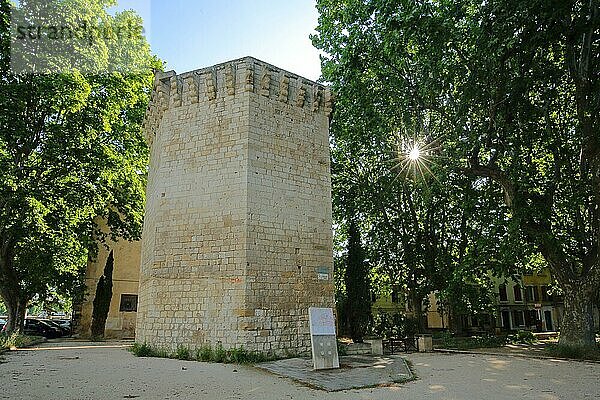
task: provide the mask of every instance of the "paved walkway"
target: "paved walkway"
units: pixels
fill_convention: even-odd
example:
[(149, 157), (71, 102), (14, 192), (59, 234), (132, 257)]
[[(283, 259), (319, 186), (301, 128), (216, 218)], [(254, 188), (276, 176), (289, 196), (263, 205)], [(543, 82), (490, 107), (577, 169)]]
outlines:
[[(545, 342), (542, 341), (530, 344), (508, 344), (502, 347), (486, 348), (479, 348), (466, 350), (446, 349), (437, 349), (434, 351), (441, 352), (456, 353), (489, 355), (502, 356), (512, 356), (530, 358), (534, 358), (553, 359), (554, 357), (549, 356), (546, 351), (548, 344), (553, 344), (556, 342)], [(586, 361), (593, 363), (600, 363), (600, 360), (595, 360), (591, 359)]]
[(292, 399), (296, 400), (311, 399), (328, 400), (351, 399), (365, 400), (432, 399), (448, 400), (469, 399), (511, 400), (519, 399), (556, 400), (598, 399), (600, 391), (600, 364), (473, 354), (410, 354), (406, 357), (411, 361), (418, 379), (398, 386), (331, 392), (313, 389), (250, 366), (224, 365), (161, 359), (136, 358), (125, 350), (120, 343), (93, 344), (72, 342), (42, 344), (39, 349), (11, 352), (4, 355), (4, 361), (0, 365), (0, 399), (23, 400), (92, 400), (138, 399), (147, 400), (170, 399), (196, 400), (247, 399), (274, 400)]

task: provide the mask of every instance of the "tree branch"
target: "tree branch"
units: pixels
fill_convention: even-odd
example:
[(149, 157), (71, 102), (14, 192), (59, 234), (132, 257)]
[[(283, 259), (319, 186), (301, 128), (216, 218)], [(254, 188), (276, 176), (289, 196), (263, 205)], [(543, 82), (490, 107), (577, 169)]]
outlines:
[(516, 190), (515, 186), (506, 175), (505, 173), (498, 168), (493, 166), (485, 166), (475, 163), (474, 164), (472, 159), (469, 168), (463, 169), (463, 173), (469, 176), (476, 176), (488, 178), (498, 183), (502, 186), (505, 196), (505, 201), (509, 209), (513, 207), (516, 195)]

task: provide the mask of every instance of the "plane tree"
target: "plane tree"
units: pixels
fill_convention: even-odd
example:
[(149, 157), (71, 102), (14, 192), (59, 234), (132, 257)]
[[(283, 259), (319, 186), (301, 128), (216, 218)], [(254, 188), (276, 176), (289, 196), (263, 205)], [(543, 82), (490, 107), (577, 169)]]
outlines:
[(106, 9), (116, 2), (104, 0), (81, 0), (53, 1), (21, 0), (18, 5), (2, 0), (0, 35), (1, 40), (0, 69), (0, 193), (0, 295), (7, 309), (9, 331), (22, 331), (26, 309), (33, 298), (43, 298), (50, 289), (71, 295), (79, 282), (87, 260), (107, 234), (95, 225), (98, 218), (106, 220), (113, 236), (129, 239), (138, 238), (141, 232), (148, 151), (140, 128), (152, 85), (153, 69), (161, 66), (152, 53), (143, 35), (99, 35), (87, 37), (82, 41), (54, 41), (55, 47), (45, 54), (36, 43), (10, 48), (11, 19), (33, 26), (60, 26), (64, 24), (95, 26), (141, 26), (141, 19), (131, 11), (110, 15)]
[[(593, 0), (543, 1), (498, 0), (485, 2), (473, 0), (446, 1), (406, 0), (319, 0), (316, 5), (320, 13), (319, 25), (312, 42), (323, 52), (323, 78), (332, 83), (338, 96), (336, 115), (353, 123), (367, 125), (372, 134), (394, 135), (397, 127), (408, 126), (407, 135), (425, 143), (437, 140), (445, 155), (443, 165), (491, 191), (501, 190), (497, 208), (505, 207), (505, 212), (489, 214), (499, 223), (506, 223), (515, 246), (526, 248), (530, 254), (541, 254), (563, 292), (565, 312), (561, 324), (560, 343), (568, 345), (590, 345), (595, 342), (591, 305), (600, 288), (600, 2)], [(406, 125), (408, 120), (422, 121), (418, 124)], [(359, 110), (369, 105), (368, 114)]]

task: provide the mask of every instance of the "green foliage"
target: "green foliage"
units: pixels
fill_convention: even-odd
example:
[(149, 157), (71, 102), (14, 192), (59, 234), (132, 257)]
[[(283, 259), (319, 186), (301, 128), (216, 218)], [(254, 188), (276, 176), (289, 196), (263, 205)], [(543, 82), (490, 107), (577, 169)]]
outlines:
[[(232, 363), (245, 364), (251, 364), (264, 362), (269, 361), (274, 359), (274, 357), (260, 352), (249, 352), (242, 347), (240, 348), (233, 348), (228, 351), (227, 359)], [(290, 356), (289, 352), (286, 356)]]
[[(331, 83), (338, 97), (332, 123), (334, 205), (353, 200), (373, 234), (369, 249), (369, 260), (406, 287), (414, 302), (431, 290), (451, 290), (456, 294), (475, 277), (482, 277), (489, 270), (509, 276), (539, 252), (564, 291), (566, 308), (574, 310), (587, 308), (567, 305), (580, 296), (568, 297), (568, 292), (578, 292), (589, 299), (600, 290), (600, 236), (597, 231), (600, 224), (600, 98), (600, 5), (595, 1), (572, 0), (559, 2), (507, 0), (488, 2), (469, 0), (431, 2), (424, 0), (318, 0), (319, 24), (312, 43), (323, 51), (323, 79)], [(589, 327), (580, 311), (566, 313), (561, 341), (590, 340)], [(420, 144), (423, 162), (409, 162), (406, 145)], [(462, 308), (463, 298), (447, 295), (452, 307), (455, 299)]]
[[(522, 255), (521, 246), (507, 244), (511, 232), (506, 222), (508, 209), (499, 203), (502, 194), (485, 181), (474, 184), (454, 169), (455, 161), (438, 136), (447, 130), (431, 114), (417, 115), (414, 102), (398, 94), (398, 77), (393, 74), (393, 66), (374, 55), (381, 49), (370, 47), (378, 45), (376, 27), (370, 20), (372, 11), (379, 6), (393, 14), (394, 7), (385, 8), (382, 2), (371, 2), (367, 5), (357, 1), (324, 1), (318, 3), (321, 16), (318, 36), (314, 36), (316, 46), (326, 51), (330, 58), (323, 63), (324, 78), (332, 83), (337, 92), (336, 109), (331, 125), (332, 139), (332, 177), (335, 221), (341, 230), (348, 230), (347, 210), (351, 209), (365, 234), (365, 245), (368, 261), (373, 271), (375, 285), (397, 285), (406, 293), (417, 314), (423, 316), (422, 302), (431, 291), (438, 291), (445, 307), (455, 315), (490, 307), (490, 297), (479, 295), (490, 286), (483, 278), (490, 269), (499, 274), (515, 274), (514, 266)], [(423, 162), (409, 161), (407, 152), (414, 141), (421, 143)], [(348, 237), (336, 232), (337, 248)]]
[(465, 337), (457, 337), (450, 332), (444, 332), (439, 343), (435, 346), (439, 348), (465, 350), (479, 348), (493, 348), (505, 346), (507, 342), (507, 338), (504, 336), (499, 336), (488, 334), (479, 336)]
[(128, 350), (138, 357), (152, 357), (154, 353), (152, 347), (145, 342), (140, 344), (141, 343), (136, 342), (131, 346), (132, 347)]
[(433, 337), (434, 343), (436, 343), (436, 347), (443, 348), (452, 348), (453, 344), (455, 346), (454, 335), (451, 331), (442, 331), (444, 332), (434, 334)]
[(348, 347), (347, 344), (339, 340), (337, 340), (337, 344), (338, 354), (339, 356), (343, 356), (347, 355), (348, 351)]
[[(38, 21), (37, 7), (42, 7), (50, 18), (59, 18), (63, 21), (102, 21), (108, 24), (127, 23), (139, 18), (131, 12), (108, 14), (105, 8), (113, 2), (103, 0), (29, 1), (13, 6), (6, 0), (0, 0), (1, 14), (0, 35), (1, 43), (0, 66), (2, 77), (0, 82), (0, 240), (0, 295), (8, 309), (10, 329), (19, 329), (25, 309), (33, 297), (43, 301), (51, 291), (71, 298), (81, 289), (86, 261), (95, 256), (96, 246), (108, 236), (136, 239), (140, 237), (143, 215), (148, 150), (141, 129), (153, 79), (153, 68), (161, 68), (160, 62), (150, 54), (149, 46), (144, 38), (99, 39), (88, 46), (82, 46), (62, 54), (76, 55), (81, 64), (42, 74), (14, 73), (9, 69), (10, 50), (8, 17), (11, 12)], [(125, 63), (140, 67), (133, 73), (117, 66)], [(73, 60), (52, 59), (50, 64), (60, 67)], [(110, 231), (99, 229), (98, 223), (105, 220)], [(104, 72), (87, 74), (91, 70)]]
[(574, 359), (583, 360), (591, 360), (600, 361), (600, 345), (590, 346), (577, 346), (557, 344), (548, 344), (544, 352), (549, 356), (553, 357)]
[(384, 312), (381, 312), (374, 315), (372, 319), (369, 331), (371, 335), (378, 337), (386, 338), (411, 337), (418, 333), (419, 330), (418, 321), (414, 318), (407, 317), (400, 313), (389, 314)]
[(195, 359), (199, 361), (203, 361), (207, 362), (212, 360), (214, 358), (213, 353), (213, 348), (208, 346), (204, 346), (200, 348), (195, 350)]
[(168, 358), (191, 361), (244, 364), (251, 364), (274, 360), (274, 356), (259, 352), (249, 351), (242, 347), (238, 348), (225, 349), (220, 344), (213, 348), (209, 346), (203, 346), (193, 350), (185, 346), (179, 345), (174, 352), (170, 352), (165, 349), (159, 348), (143, 343), (142, 344), (135, 342), (129, 350), (135, 355), (139, 357), (147, 357)]
[(156, 349), (154, 354), (153, 357), (162, 358), (175, 358), (174, 354), (170, 352), (167, 349), (159, 348), (157, 349)]
[(220, 343), (216, 346), (216, 347), (213, 353), (213, 358), (214, 362), (218, 362), (221, 363), (226, 361), (227, 359), (227, 353)]
[(536, 342), (537, 340), (534, 334), (530, 331), (519, 330), (516, 334), (508, 336), (508, 341), (512, 343), (519, 344), (532, 344)]
[(0, 350), (14, 348), (23, 348), (28, 346), (42, 339), (43, 337), (22, 335), (17, 333), (0, 333)]
[[(494, 286), (492, 281), (488, 275), (478, 276), (474, 276), (473, 272), (461, 268), (457, 268), (448, 279), (446, 287), (443, 288), (436, 292), (436, 298), (438, 311), (444, 311), (451, 315), (450, 321), (452, 330), (457, 328), (452, 322), (462, 316), (488, 314), (492, 315), (496, 312), (494, 296)], [(482, 274), (485, 272), (480, 270), (478, 274)]]
[(365, 261), (365, 254), (362, 245), (360, 231), (355, 221), (351, 219), (349, 224), (346, 265), (345, 272), (345, 282), (346, 294), (344, 304), (344, 315), (347, 332), (355, 343), (362, 342), (364, 336), (366, 332), (368, 323), (371, 316), (371, 306), (369, 282), (369, 270), (368, 265)]
[(190, 360), (191, 358), (191, 352), (189, 348), (181, 345), (179, 345), (176, 350), (174, 357), (175, 358), (181, 360)]

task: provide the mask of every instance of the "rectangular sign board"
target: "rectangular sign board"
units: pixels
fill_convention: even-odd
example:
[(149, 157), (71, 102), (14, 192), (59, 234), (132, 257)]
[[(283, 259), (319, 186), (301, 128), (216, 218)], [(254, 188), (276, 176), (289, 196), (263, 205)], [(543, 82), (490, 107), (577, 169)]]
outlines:
[(318, 280), (329, 280), (329, 271), (327, 267), (320, 267), (318, 268), (317, 269), (317, 276)]
[(309, 318), (314, 370), (339, 368), (339, 358), (337, 349), (337, 345), (335, 325), (335, 319), (332, 308), (321, 308), (311, 307), (309, 310)]

